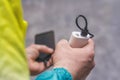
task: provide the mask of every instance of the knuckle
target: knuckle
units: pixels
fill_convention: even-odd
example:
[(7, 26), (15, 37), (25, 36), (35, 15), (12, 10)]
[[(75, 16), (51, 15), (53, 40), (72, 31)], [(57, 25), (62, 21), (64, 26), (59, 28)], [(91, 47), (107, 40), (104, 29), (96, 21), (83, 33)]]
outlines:
[(94, 53), (96, 52), (92, 51), (91, 52), (90, 54), (93, 58), (95, 54)]
[(89, 63), (90, 61), (90, 63), (94, 61), (94, 52), (90, 52), (87, 56), (88, 60)]
[(65, 42), (66, 42), (66, 39), (63, 39), (60, 41)]
[(90, 63), (94, 60), (92, 58), (88, 58), (88, 62)]
[(67, 40), (63, 39), (59, 41), (57, 45), (58, 46), (65, 46), (65, 45), (67, 42)]
[(67, 42), (65, 39), (63, 39), (59, 41), (61, 42), (59, 43), (63, 44)]
[(95, 66), (95, 62), (93, 60), (92, 67), (93, 69)]
[(57, 46), (61, 45), (62, 41), (61, 39), (57, 44)]
[(94, 58), (95, 53), (94, 50), (93, 50), (89, 51), (88, 55), (89, 53), (88, 57), (93, 58)]

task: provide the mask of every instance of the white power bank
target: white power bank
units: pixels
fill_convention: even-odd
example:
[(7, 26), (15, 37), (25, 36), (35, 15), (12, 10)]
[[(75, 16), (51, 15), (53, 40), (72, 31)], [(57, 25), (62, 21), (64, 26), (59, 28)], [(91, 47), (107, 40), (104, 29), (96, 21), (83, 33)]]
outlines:
[(73, 31), (69, 41), (70, 46), (74, 48), (81, 48), (85, 46), (88, 42), (88, 39), (92, 36), (90, 34), (86, 34), (88, 35), (84, 37), (85, 36), (81, 36), (81, 32), (77, 31)]

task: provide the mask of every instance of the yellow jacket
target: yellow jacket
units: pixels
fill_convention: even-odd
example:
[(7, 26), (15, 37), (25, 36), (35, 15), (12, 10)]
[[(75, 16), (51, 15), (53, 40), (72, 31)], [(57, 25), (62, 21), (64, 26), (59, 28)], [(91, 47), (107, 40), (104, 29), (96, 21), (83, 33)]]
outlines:
[(25, 41), (25, 36), (27, 23), (23, 20), (23, 18), (21, 6), (21, 0), (0, 0), (0, 80), (29, 80), (29, 72), (27, 62), (25, 51), (25, 45), (24, 47)]
[[(24, 48), (25, 50), (24, 42), (25, 44), (25, 36), (27, 23), (23, 20), (23, 18), (21, 6), (21, 0), (0, 0), (0, 80), (29, 80), (29, 72), (27, 62), (25, 51)], [(72, 80), (72, 76), (71, 75), (66, 69), (62, 68), (53, 68), (55, 69), (48, 70), (44, 72), (38, 76), (37, 76), (36, 80)]]

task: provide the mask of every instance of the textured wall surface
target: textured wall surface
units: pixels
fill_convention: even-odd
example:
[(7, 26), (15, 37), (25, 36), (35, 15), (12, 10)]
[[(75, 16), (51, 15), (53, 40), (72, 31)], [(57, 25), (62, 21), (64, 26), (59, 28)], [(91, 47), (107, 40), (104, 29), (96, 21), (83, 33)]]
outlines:
[[(45, 31), (54, 30), (55, 32), (56, 44), (60, 39), (64, 38), (68, 40), (73, 30), (78, 30), (76, 26), (74, 21), (77, 15), (81, 14), (85, 15), (88, 19), (89, 26), (90, 32), (91, 32), (96, 35), (95, 36), (94, 38), (96, 46), (96, 55), (95, 59), (96, 63), (96, 66), (92, 72), (89, 76), (87, 80), (120, 80), (119, 77), (120, 79), (120, 51), (119, 53), (120, 47), (120, 35), (119, 37), (120, 31), (120, 6), (120, 0), (23, 0), (24, 15), (29, 24), (29, 27), (27, 33), (26, 44), (27, 46), (34, 42), (34, 38), (35, 34), (40, 33)], [(34, 80), (34, 78), (31, 78), (31, 80)]]

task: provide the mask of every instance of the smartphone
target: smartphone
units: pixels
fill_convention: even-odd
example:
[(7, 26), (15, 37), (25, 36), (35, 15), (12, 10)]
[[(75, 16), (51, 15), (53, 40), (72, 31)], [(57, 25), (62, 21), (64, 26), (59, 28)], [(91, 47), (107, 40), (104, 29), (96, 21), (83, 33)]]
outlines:
[[(55, 44), (54, 31), (50, 31), (46, 32), (38, 34), (35, 35), (35, 44), (45, 45), (53, 49), (55, 49)], [(40, 54), (38, 58), (35, 60), (39, 62), (43, 61), (47, 61), (51, 58), (51, 54), (43, 53), (45, 52), (40, 52)]]

